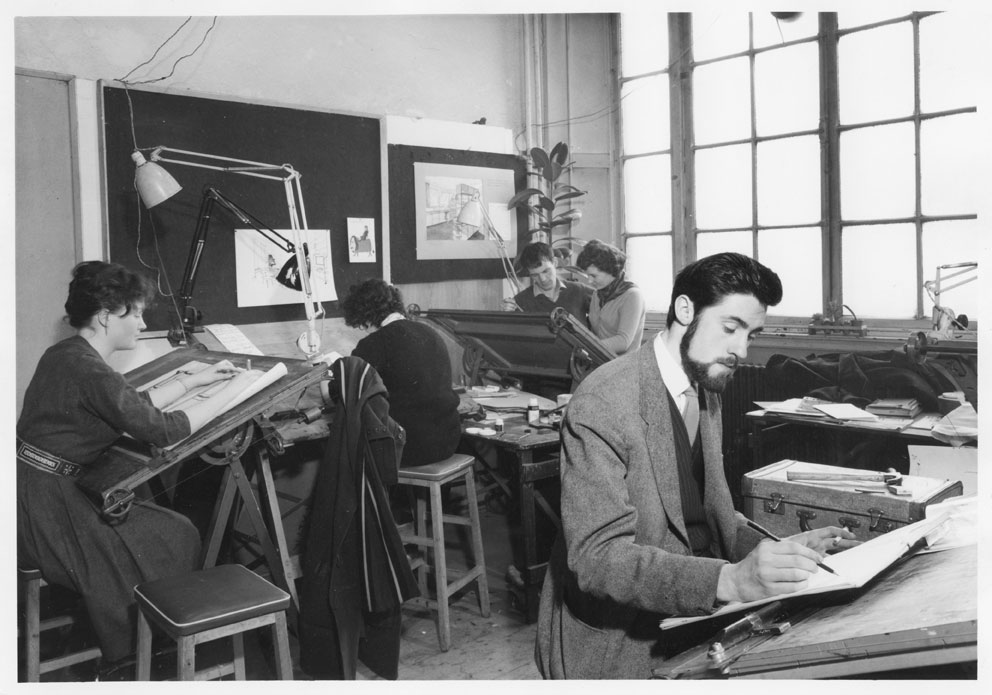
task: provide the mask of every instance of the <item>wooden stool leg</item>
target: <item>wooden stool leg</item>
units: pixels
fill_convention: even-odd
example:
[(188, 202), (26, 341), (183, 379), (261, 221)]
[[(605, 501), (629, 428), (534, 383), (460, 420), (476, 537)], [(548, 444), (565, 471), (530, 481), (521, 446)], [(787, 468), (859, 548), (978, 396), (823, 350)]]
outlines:
[(293, 680), (293, 670), (290, 650), (286, 617), (284, 613), (280, 613), (275, 616), (275, 621), (272, 627), (272, 637), (274, 642), (276, 653), (276, 666), (277, 678), (281, 680)]
[(177, 641), (177, 676), (180, 681), (190, 681), (195, 680), (195, 641), (194, 636), (182, 636)]
[(473, 471), (469, 468), (466, 473), (466, 487), (471, 525), (474, 561), (474, 566), (480, 571), (476, 580), (481, 617), (489, 617), (491, 612), (487, 573), (484, 552), (476, 489)]
[(435, 581), (437, 608), (437, 628), (440, 647), (442, 651), (448, 651), (450, 646), (449, 598), (448, 594), (447, 571), (444, 532), (443, 512), (441, 496), (441, 486), (433, 483), (430, 487), (431, 505), (431, 520), (433, 545)]
[[(416, 498), (415, 535), (422, 537), (426, 537), (427, 532), (426, 519), (426, 505), (425, 494), (421, 494), (421, 490), (417, 490)], [(418, 586), (420, 590), (421, 596), (428, 597), (428, 587), (427, 580), (428, 568), (427, 563), (420, 565), (417, 571)], [(421, 551), (426, 553), (426, 548)]]
[(26, 676), (27, 682), (40, 682), (40, 603), (41, 581), (36, 579), (26, 582), (25, 597), (25, 626), (26, 658)]
[(151, 627), (143, 612), (139, 608), (137, 618), (137, 648), (136, 681), (149, 681), (151, 668), (152, 654), (152, 634)]
[(232, 635), (233, 659), (233, 664), (235, 680), (242, 681), (246, 680), (246, 674), (244, 648), (243, 631)]

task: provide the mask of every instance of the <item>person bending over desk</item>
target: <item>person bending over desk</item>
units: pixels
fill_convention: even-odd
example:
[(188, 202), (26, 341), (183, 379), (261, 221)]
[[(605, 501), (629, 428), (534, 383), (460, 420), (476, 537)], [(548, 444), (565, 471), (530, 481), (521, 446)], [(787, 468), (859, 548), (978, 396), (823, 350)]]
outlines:
[(735, 511), (723, 469), (720, 394), (764, 323), (767, 307), (779, 303), (783, 292), (777, 274), (746, 256), (728, 253), (701, 259), (683, 269), (675, 279), (666, 330), (643, 347), (597, 368), (579, 385), (566, 410), (562, 425), (561, 490), (562, 531), (553, 549), (541, 597), (536, 648), (537, 666), (545, 678), (649, 678), (652, 666), (679, 646), (661, 636), (658, 621), (665, 616), (707, 615), (724, 602), (754, 600), (804, 588), (823, 552), (855, 546), (854, 534), (838, 527), (825, 527), (776, 542), (766, 541)]
[(124, 433), (162, 448), (177, 442), (203, 426), (209, 417), (198, 406), (167, 413), (160, 410), (194, 387), (230, 378), (237, 369), (224, 360), (198, 373), (182, 377), (158, 389), (140, 393), (106, 363), (115, 351), (135, 349), (139, 332), (144, 329), (143, 310), (154, 296), (154, 287), (147, 278), (116, 264), (90, 260), (75, 267), (65, 306), (67, 321), (78, 333), (50, 347), (41, 358), (26, 391), (17, 427), (17, 552), (19, 565), (39, 569), (48, 583), (64, 587), (81, 594), (104, 656), (100, 671), (106, 674), (133, 652), (132, 588), (139, 583), (196, 569), (199, 560), (200, 540), (194, 525), (181, 515), (150, 503), (136, 502), (125, 521), (112, 526), (102, 519), (95, 504), (73, 482), (80, 470), (90, 465)]
[(589, 312), (589, 323), (592, 331), (606, 347), (619, 356), (639, 347), (643, 336), (646, 308), (642, 291), (633, 283), (625, 278), (626, 255), (618, 248), (597, 240), (592, 240), (586, 244), (577, 259), (577, 264), (588, 276), (595, 290), (592, 296)]
[(453, 392), (451, 366), (447, 349), (441, 337), (430, 327), (407, 318), (400, 290), (380, 279), (370, 279), (353, 288), (341, 304), (347, 326), (370, 330), (369, 334), (358, 342), (351, 355), (365, 360), (377, 371), (389, 393), (389, 415), (406, 429), (407, 440), (402, 454), (401, 467), (419, 466), (446, 459), (454, 453), (461, 437), (460, 418), (458, 413), (459, 397)]
[(519, 265), (529, 276), (531, 285), (514, 296), (510, 309), (549, 315), (554, 308), (561, 307), (581, 321), (584, 326), (588, 327), (588, 314), (592, 289), (580, 283), (562, 280), (558, 275), (553, 250), (547, 243), (535, 242), (524, 247), (519, 258)]

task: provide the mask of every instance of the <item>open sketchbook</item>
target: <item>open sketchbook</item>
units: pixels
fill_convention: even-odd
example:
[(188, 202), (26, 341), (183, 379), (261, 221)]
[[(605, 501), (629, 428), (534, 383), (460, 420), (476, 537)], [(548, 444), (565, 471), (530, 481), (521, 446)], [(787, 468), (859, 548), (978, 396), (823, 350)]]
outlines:
[[(221, 381), (191, 389), (183, 396), (162, 409), (167, 412), (178, 410), (195, 403), (206, 402), (210, 403), (208, 420), (223, 414), (238, 405), (287, 374), (287, 368), (280, 362), (268, 370), (245, 370), (229, 380)], [(138, 387), (139, 392), (160, 387), (182, 376), (196, 373), (208, 367), (208, 363), (193, 360), (167, 372), (158, 378)]]
[(950, 514), (945, 512), (878, 536), (862, 544), (824, 558), (823, 563), (834, 570), (836, 574), (820, 570), (810, 576), (806, 589), (753, 601), (729, 603), (714, 613), (702, 616), (668, 618), (659, 622), (662, 630), (760, 606), (778, 600), (794, 597), (860, 588), (899, 559), (925, 538), (928, 544), (933, 544), (945, 531)]

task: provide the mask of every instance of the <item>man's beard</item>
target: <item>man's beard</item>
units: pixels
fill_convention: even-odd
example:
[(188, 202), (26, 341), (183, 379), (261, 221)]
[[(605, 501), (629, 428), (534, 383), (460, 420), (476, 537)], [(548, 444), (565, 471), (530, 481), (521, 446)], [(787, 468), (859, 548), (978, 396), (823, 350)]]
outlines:
[[(704, 389), (718, 393), (722, 393), (730, 381), (738, 364), (737, 358), (733, 356), (707, 363), (699, 362), (690, 358), (689, 349), (698, 326), (698, 316), (694, 316), (687, 329), (680, 343), (680, 352), (683, 369), (692, 383)], [(709, 369), (714, 364), (720, 364), (730, 369), (716, 376), (711, 375)]]

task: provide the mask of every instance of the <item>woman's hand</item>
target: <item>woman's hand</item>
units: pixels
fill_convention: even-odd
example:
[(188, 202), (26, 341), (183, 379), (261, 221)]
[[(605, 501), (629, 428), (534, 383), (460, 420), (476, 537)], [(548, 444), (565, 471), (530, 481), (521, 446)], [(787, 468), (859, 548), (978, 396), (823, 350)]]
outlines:
[(209, 366), (202, 370), (185, 378), (187, 387), (190, 389), (201, 386), (224, 380), (228, 380), (243, 372), (244, 370), (233, 365), (230, 361), (225, 359)]
[(834, 526), (829, 526), (790, 536), (786, 539), (803, 545), (814, 550), (822, 555), (841, 551), (861, 544), (856, 538), (855, 534), (845, 528)]

